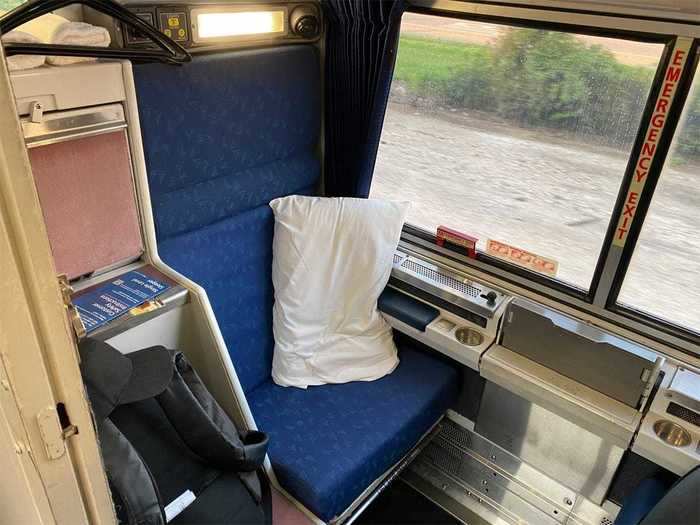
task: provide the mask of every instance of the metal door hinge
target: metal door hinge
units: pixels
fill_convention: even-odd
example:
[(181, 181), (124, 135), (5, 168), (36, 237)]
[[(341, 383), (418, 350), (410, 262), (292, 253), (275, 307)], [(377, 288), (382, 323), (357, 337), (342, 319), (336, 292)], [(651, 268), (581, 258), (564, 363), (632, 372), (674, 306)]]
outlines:
[(53, 460), (61, 458), (65, 453), (65, 440), (58, 415), (55, 407), (47, 407), (39, 412), (37, 415), (38, 424), (45, 450), (49, 459)]
[(64, 403), (59, 403), (54, 407), (48, 407), (40, 411), (37, 415), (37, 420), (44, 447), (48, 457), (53, 460), (58, 459), (65, 454), (65, 440), (79, 433), (78, 427), (70, 422)]
[(80, 339), (84, 338), (86, 334), (86, 328), (75, 307), (72, 302), (73, 289), (69, 283), (66, 275), (59, 275), (58, 280), (64, 305), (71, 326), (77, 338)]

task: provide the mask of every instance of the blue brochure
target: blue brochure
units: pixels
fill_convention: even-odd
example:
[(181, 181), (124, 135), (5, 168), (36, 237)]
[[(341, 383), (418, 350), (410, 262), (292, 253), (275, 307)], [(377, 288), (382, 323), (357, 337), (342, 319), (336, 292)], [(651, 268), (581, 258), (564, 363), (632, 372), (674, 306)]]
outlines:
[(95, 288), (83, 294), (73, 298), (73, 302), (88, 333), (113, 320), (132, 309), (155, 297), (170, 288), (168, 284), (157, 280), (150, 276), (138, 271), (131, 271), (111, 281), (100, 284)]

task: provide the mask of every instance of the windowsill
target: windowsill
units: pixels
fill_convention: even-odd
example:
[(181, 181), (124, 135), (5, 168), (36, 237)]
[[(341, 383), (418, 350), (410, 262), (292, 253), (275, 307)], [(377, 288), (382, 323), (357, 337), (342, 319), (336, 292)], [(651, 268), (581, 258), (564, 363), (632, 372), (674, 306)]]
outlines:
[[(477, 248), (476, 259), (471, 258), (460, 251), (452, 248), (448, 245), (444, 246), (438, 246), (436, 236), (427, 230), (413, 225), (406, 224), (402, 233), (417, 237), (433, 245), (436, 252), (456, 259), (459, 263), (477, 267), (477, 269), (490, 273), (489, 266), (511, 273), (518, 279), (517, 284), (526, 285), (528, 280), (548, 287), (576, 298), (590, 302), (588, 291), (567, 282), (551, 278), (516, 265), (511, 264), (506, 261), (490, 256)], [(494, 274), (494, 276), (500, 277), (504, 276)], [(474, 262), (481, 263), (477, 266)]]
[(594, 306), (584, 291), (500, 261), (479, 253), (476, 259), (472, 259), (454, 250), (436, 245), (436, 237), (425, 230), (405, 224), (399, 249), (413, 249), (419, 252), (428, 252), (426, 256), (434, 256), (473, 276), (475, 280), (482, 279), (513, 294), (525, 296), (561, 309), (619, 335), (648, 346), (670, 357), (683, 361), (691, 358), (691, 365), (700, 366), (700, 354), (698, 336), (691, 332), (633, 310), (617, 307), (601, 309)]

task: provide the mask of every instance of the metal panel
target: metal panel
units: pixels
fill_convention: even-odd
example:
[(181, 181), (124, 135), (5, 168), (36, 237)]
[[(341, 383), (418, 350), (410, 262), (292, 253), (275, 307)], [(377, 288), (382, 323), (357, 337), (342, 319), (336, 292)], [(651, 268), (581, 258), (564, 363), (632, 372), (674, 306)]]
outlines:
[(107, 61), (103, 62), (87, 63), (56, 67), (44, 67), (21, 71), (13, 72), (11, 76), (16, 102), (17, 114), (24, 115), (30, 114), (35, 103), (40, 103), (44, 112), (82, 108), (119, 102), (125, 99), (124, 84), (122, 79), (124, 63), (116, 61)]
[[(501, 478), (511, 478), (517, 480), (519, 484), (535, 494), (535, 500), (541, 508), (546, 508), (548, 512), (552, 506), (559, 506), (563, 511), (571, 505), (566, 502), (574, 501), (577, 495), (574, 491), (549, 478), (517, 457), (475, 432), (471, 432), (457, 424), (448, 420), (444, 425), (440, 438), (461, 447), (467, 453), (488, 462), (492, 471), (491, 475), (496, 479)], [(542, 498), (546, 498), (549, 503), (542, 503)], [(513, 490), (523, 494), (516, 486)]]
[(112, 104), (106, 106), (46, 114), (41, 115), (40, 119), (34, 120), (30, 117), (24, 117), (21, 121), (24, 137), (28, 148), (99, 134), (126, 128), (126, 122), (123, 108), (121, 104)]
[(658, 373), (657, 356), (647, 349), (619, 338), (597, 328), (550, 309), (517, 297), (510, 304), (505, 317), (502, 342), (503, 346), (578, 382), (596, 390), (633, 408), (638, 408)]
[(681, 368), (675, 374), (669, 389), (676, 399), (685, 406), (693, 411), (700, 412), (700, 374)]
[(539, 522), (564, 523), (568, 510), (563, 509), (553, 506), (533, 492), (510, 477), (501, 475), (484, 462), (445, 441), (438, 439), (426, 449), (423, 459), (432, 465), (460, 480), (468, 486), (473, 487), (485, 496), (504, 507), (518, 516), (523, 517), (530, 522)]
[[(623, 2), (611, 2), (598, 13), (594, 13), (595, 8), (588, 4), (586, 8), (591, 9), (591, 13), (570, 11), (542, 5), (536, 8), (532, 5), (517, 7), (505, 1), (500, 6), (498, 2), (470, 2), (462, 0), (411, 0), (411, 5), (443, 11), (483, 16), (509, 18), (513, 20), (528, 20), (571, 25), (575, 27), (587, 26), (602, 29), (628, 31), (637, 33), (662, 34), (676, 34), (686, 36), (700, 36), (700, 28), (696, 24), (699, 15), (694, 13), (682, 12), (674, 6), (672, 10), (666, 9), (654, 12), (635, 3), (626, 8), (622, 7)], [(668, 19), (655, 20), (649, 17), (654, 15), (668, 17)], [(618, 12), (626, 13), (630, 16), (618, 16)], [(576, 2), (576, 6), (579, 10), (581, 2)]]
[(494, 384), (489, 382), (485, 389), (476, 425), (477, 432), (559, 482), (598, 504), (602, 503), (622, 456), (624, 449), (569, 421)]
[(490, 319), (492, 319), (507, 296), (481, 283), (477, 283), (443, 267), (410, 255), (397, 260), (397, 254), (395, 254), (392, 277), (435, 295), (445, 300), (469, 311)]
[(481, 376), (534, 403), (553, 412), (623, 448), (628, 447), (639, 425), (642, 413), (597, 391), (583, 385), (499, 345), (494, 345), (482, 357), (480, 369)]
[(557, 525), (561, 523), (551, 518), (501, 486), (493, 486), (488, 493), (483, 492), (473, 477), (467, 480), (460, 479), (447, 475), (443, 470), (432, 465), (429, 461), (419, 460), (410, 469), (422, 477), (439, 486), (447, 485), (448, 480), (456, 483), (459, 488), (453, 495), (467, 505), (475, 502), (482, 505), (508, 523), (528, 523), (540, 525)]
[(477, 522), (470, 515), (475, 514), (490, 523), (524, 523), (557, 525), (570, 523), (600, 525), (604, 519), (611, 519), (607, 511), (569, 488), (562, 485), (484, 437), (463, 427), (456, 421), (445, 419), (440, 432), (402, 477), (415, 488), (456, 516), (467, 517), (467, 523)]
[(409, 485), (439, 506), (457, 518), (463, 523), (470, 525), (510, 525), (516, 522), (513, 518), (502, 513), (495, 507), (470, 490), (437, 469), (433, 468), (422, 462), (418, 461), (413, 464), (402, 474), (401, 479)]

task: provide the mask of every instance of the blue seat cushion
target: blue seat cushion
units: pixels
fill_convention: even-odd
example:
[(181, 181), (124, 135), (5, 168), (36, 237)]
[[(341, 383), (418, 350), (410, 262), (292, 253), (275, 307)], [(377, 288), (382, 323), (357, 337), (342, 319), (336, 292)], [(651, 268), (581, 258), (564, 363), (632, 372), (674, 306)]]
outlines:
[(134, 67), (151, 200), (160, 256), (165, 263), (205, 288), (242, 387), (246, 393), (270, 378), (273, 351), (272, 322), (273, 289), (271, 280), (273, 217), (268, 204), (274, 198), (292, 194), (316, 194), (321, 172), (318, 150), (321, 120), (319, 51), (312, 45), (284, 46), (274, 48), (230, 51), (197, 56), (182, 69), (155, 64), (142, 64)]
[(403, 348), (399, 350), (400, 363), (393, 373), (375, 381), (317, 386), (304, 389), (281, 387), (268, 380), (248, 394), (248, 401), (258, 426), (270, 434), (269, 453), (275, 473), (283, 487), (323, 520), (327, 521), (339, 515), (372, 483), (408, 452), (456, 399), (459, 381), (458, 372), (450, 363), (411, 348)]

